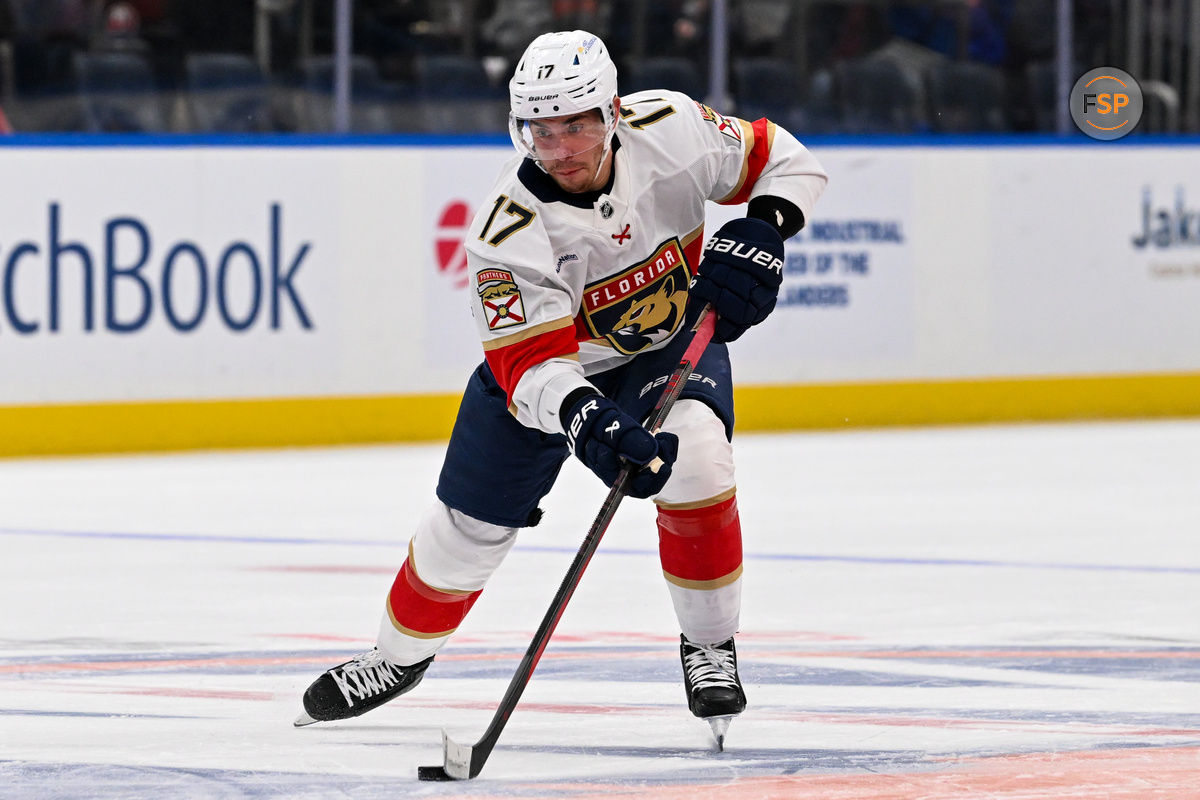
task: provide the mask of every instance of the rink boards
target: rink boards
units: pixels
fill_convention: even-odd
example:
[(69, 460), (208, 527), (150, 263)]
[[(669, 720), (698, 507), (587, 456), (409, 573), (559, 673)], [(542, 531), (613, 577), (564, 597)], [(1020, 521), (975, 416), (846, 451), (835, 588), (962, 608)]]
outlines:
[[(449, 433), (461, 386), (481, 355), (472, 320), (462, 237), (512, 149), (495, 141), (278, 139), (243, 140), (41, 138), (0, 147), (0, 162), (11, 190), (0, 196), (0, 455), (438, 439)], [(780, 306), (768, 322), (733, 345), (740, 430), (1200, 414), (1200, 198), (1199, 145), (1066, 144), (1010, 140), (967, 146), (811, 143), (832, 179), (808, 228), (789, 242)], [(708, 230), (744, 209), (713, 207)]]

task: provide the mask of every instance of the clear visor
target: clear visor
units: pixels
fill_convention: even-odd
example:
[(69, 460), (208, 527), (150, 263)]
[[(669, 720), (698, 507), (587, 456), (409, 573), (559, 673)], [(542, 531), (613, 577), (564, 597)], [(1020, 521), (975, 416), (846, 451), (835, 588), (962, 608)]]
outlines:
[(510, 134), (518, 150), (540, 162), (554, 162), (568, 159), (604, 145), (608, 135), (608, 126), (593, 114), (563, 120), (557, 119), (538, 119), (522, 120), (510, 116)]

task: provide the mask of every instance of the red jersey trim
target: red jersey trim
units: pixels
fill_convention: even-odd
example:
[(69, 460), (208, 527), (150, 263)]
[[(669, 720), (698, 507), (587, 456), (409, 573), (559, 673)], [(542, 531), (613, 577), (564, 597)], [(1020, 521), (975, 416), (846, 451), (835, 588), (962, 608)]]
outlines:
[(720, 204), (733, 205), (747, 202), (758, 179), (767, 165), (776, 128), (775, 124), (765, 118), (761, 118), (750, 124), (743, 123), (747, 147), (742, 176), (738, 186), (729, 196), (718, 201)]
[(513, 402), (513, 394), (520, 379), (529, 368), (552, 358), (576, 356), (579, 350), (574, 319), (564, 318), (534, 327), (519, 334), (484, 343), (485, 358), (499, 385), (505, 392), (510, 406)]
[(704, 241), (703, 235), (704, 231), (704, 226), (702, 223), (697, 229), (683, 237), (682, 240), (684, 255), (689, 269), (689, 273), (694, 276), (697, 273), (699, 264), (702, 257)]

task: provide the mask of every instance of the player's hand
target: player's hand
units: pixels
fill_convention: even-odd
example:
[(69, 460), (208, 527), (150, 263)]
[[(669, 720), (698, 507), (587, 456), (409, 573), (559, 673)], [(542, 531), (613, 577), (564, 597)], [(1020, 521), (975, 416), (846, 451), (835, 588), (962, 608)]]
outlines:
[(698, 270), (689, 287), (689, 312), (694, 315), (706, 303), (710, 303), (718, 314), (713, 341), (728, 342), (736, 340), (750, 327), (763, 321), (775, 307), (784, 264), (784, 245), (780, 235), (769, 223), (753, 218), (741, 218), (725, 223), (707, 242)]
[(599, 394), (592, 394), (576, 401), (570, 409), (564, 409), (562, 417), (569, 444), (576, 456), (608, 486), (613, 486), (625, 461), (638, 467), (626, 484), (627, 495), (645, 499), (659, 493), (666, 484), (678, 452), (678, 438), (674, 434), (661, 432), (653, 435), (620, 409), (613, 401)]

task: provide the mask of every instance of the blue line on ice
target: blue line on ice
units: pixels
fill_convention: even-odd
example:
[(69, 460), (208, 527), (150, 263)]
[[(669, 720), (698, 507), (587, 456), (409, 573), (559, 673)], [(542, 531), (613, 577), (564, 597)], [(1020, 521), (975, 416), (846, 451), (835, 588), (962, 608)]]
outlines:
[[(1182, 566), (1045, 562), (991, 559), (922, 558), (785, 553), (761, 553), (747, 552), (744, 556), (747, 560), (817, 562), (929, 567), (977, 567), (1110, 572), (1165, 573), (1200, 575), (1200, 566)], [(403, 547), (407, 541), (319, 538), (219, 535), (190, 533), (152, 533), (18, 529), (0, 528), (0, 536), (22, 536), (165, 541), (208, 542), (228, 544), (269, 544), (380, 547)], [(606, 548), (602, 551), (610, 555), (657, 556), (657, 551), (648, 549)], [(574, 553), (575, 547), (525, 546), (517, 545), (517, 549), (525, 552)]]

